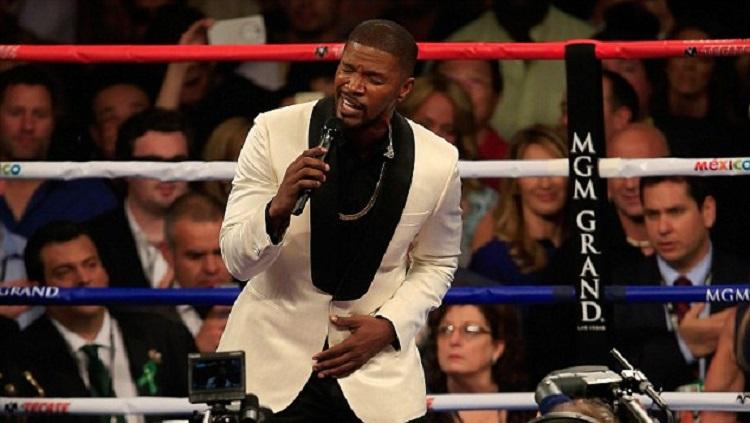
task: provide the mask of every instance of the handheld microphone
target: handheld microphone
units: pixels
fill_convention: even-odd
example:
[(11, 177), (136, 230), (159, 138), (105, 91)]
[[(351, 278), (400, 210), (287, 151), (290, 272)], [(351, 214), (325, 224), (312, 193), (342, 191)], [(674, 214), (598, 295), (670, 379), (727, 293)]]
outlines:
[[(336, 117), (332, 117), (327, 120), (322, 129), (318, 146), (324, 148), (328, 151), (334, 138), (338, 136), (341, 131), (341, 120)], [(299, 196), (292, 211), (293, 215), (297, 216), (301, 214), (309, 198), (312, 193), (312, 189), (305, 189)], [(324, 161), (327, 153), (319, 158)]]

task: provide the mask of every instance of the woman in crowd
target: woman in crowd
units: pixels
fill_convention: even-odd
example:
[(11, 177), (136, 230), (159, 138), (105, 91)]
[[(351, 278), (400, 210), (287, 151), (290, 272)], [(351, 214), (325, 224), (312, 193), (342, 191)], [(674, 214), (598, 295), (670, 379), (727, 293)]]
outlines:
[[(237, 161), (246, 137), (252, 125), (250, 121), (243, 117), (234, 117), (226, 120), (217, 126), (212, 132), (208, 139), (203, 151), (203, 160), (208, 161)], [(231, 181), (206, 180), (201, 183), (201, 190), (207, 194), (219, 200), (222, 204), (226, 204), (231, 187)]]
[[(500, 283), (515, 285), (535, 283), (537, 275), (547, 264), (564, 239), (564, 222), (567, 193), (567, 177), (522, 177), (524, 178), (505, 178), (501, 189), (502, 197), (497, 207), (482, 220), (478, 226), (473, 241), (474, 252), (469, 269)], [(567, 148), (562, 138), (551, 127), (535, 125), (517, 132), (511, 143), (510, 160), (543, 160), (563, 158), (567, 156)]]
[[(479, 305), (443, 305), (429, 316), (429, 335), (424, 351), (428, 393), (482, 393), (515, 392), (527, 389), (523, 365), (523, 352), (518, 311), (513, 306), (493, 304)], [(491, 422), (506, 423), (527, 421), (534, 415), (526, 412), (509, 412), (505, 410), (483, 410), (428, 414), (428, 422)]]
[[(475, 160), (477, 156), (476, 134), (471, 102), (465, 91), (457, 84), (437, 75), (430, 75), (417, 78), (412, 91), (399, 107), (399, 112), (430, 130), (457, 147), (460, 160)], [(462, 196), (463, 224), (462, 255), (459, 261), (460, 266), (465, 267), (468, 263), (471, 253), (470, 246), (473, 233), (480, 219), (493, 207), (497, 200), (497, 192), (481, 183), (478, 179), (465, 178), (461, 181), (463, 185)]]

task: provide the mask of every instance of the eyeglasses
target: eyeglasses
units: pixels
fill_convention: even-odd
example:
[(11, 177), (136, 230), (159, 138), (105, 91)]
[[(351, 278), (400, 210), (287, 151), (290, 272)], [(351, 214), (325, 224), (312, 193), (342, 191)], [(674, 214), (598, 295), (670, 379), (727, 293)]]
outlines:
[(460, 334), (469, 337), (476, 337), (483, 334), (490, 334), (491, 332), (489, 329), (485, 328), (478, 324), (470, 323), (457, 327), (451, 324), (439, 326), (437, 329), (437, 333), (439, 337), (448, 337), (452, 335), (457, 329), (460, 329)]

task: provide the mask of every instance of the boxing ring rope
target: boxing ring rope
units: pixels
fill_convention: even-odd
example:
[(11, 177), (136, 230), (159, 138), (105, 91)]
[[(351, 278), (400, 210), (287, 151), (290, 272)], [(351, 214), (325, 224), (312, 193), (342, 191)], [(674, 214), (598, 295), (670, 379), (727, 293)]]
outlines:
[[(332, 61), (340, 58), (344, 45), (340, 43), (327, 44), (275, 44), (253, 45), (31, 45), (0, 45), (0, 60), (71, 63), (143, 63), (193, 61), (240, 61), (263, 60), (286, 61)], [(462, 42), (436, 43), (419, 43), (419, 60), (483, 59), (563, 60), (565, 56), (565, 48), (573, 44), (586, 43), (595, 45), (597, 59), (637, 59), (708, 56), (712, 57), (750, 54), (750, 40), (744, 39), (709, 40), (684, 40), (609, 42), (582, 39), (559, 42), (519, 43)]]
[[(129, 414), (158, 415), (170, 414), (175, 415), (186, 415), (196, 411), (205, 411), (208, 407), (204, 404), (190, 404), (186, 398), (163, 397), (69, 398), (14, 398), (0, 397), (0, 415), (21, 415), (39, 413), (55, 413), (77, 415), (106, 415)], [(435, 411), (477, 410), (494, 409), (519, 410), (537, 410), (533, 392), (520, 392), (518, 393), (472, 394), (451, 394), (427, 395), (428, 410)], [(702, 393), (666, 392), (661, 394), (673, 411), (690, 410), (727, 411), (734, 412), (750, 412), (750, 395), (740, 392)], [(651, 406), (650, 398), (643, 396), (638, 396), (641, 404), (647, 408)]]
[[(128, 288), (63, 288), (44, 286), (35, 287), (0, 287), (0, 305), (82, 305), (95, 304), (118, 305), (232, 305), (240, 292), (240, 288), (200, 288), (178, 289)], [(663, 287), (659, 286), (604, 286), (604, 300), (608, 302), (693, 302), (726, 303), (750, 302), (750, 285), (739, 283), (735, 285), (692, 286)], [(491, 304), (496, 303), (519, 304), (532, 304), (572, 302), (576, 300), (575, 287), (568, 285), (554, 285), (552, 286), (512, 286), (458, 287), (450, 288), (443, 300), (448, 304)]]
[[(234, 174), (236, 162), (218, 161), (212, 162), (188, 161), (175, 163), (130, 161), (54, 162), (38, 162), (0, 162), (0, 179), (33, 179), (37, 178), (66, 180), (97, 177), (107, 178), (130, 177), (150, 178), (169, 181), (231, 180)], [(750, 157), (734, 157), (730, 158), (670, 158), (636, 159), (606, 158), (598, 159), (599, 175), (605, 178), (664, 175), (709, 176), (750, 175)], [(506, 160), (460, 161), (458, 165), (461, 178), (556, 176), (569, 176), (569, 163), (568, 159), (522, 161)]]
[[(152, 63), (156, 62), (278, 60), (289, 61), (332, 61), (340, 58), (343, 44), (223, 46), (170, 45), (166, 46), (0, 45), (0, 60), (35, 62), (91, 63)], [(732, 39), (728, 40), (684, 40), (629, 42), (605, 42), (586, 40), (540, 43), (419, 43), (419, 60), (480, 59), (564, 60), (568, 45), (593, 44), (597, 59), (639, 59), (706, 56), (713, 57), (750, 54), (750, 40)], [(27, 178), (72, 179), (90, 177), (145, 177), (163, 180), (225, 180), (233, 178), (235, 162), (191, 162), (173, 163), (151, 162), (0, 162), (0, 178)], [(90, 289), (62, 289), (50, 287), (16, 288), (0, 288), (0, 304), (193, 304), (197, 305), (232, 304), (240, 290), (231, 288), (164, 290), (126, 288)], [(185, 398), (138, 397), (129, 398), (0, 398), (0, 414), (46, 412), (76, 414), (188, 414), (196, 410), (205, 410), (205, 406), (189, 404)], [(628, 177), (654, 175), (744, 175), (750, 173), (750, 157), (689, 159), (598, 159), (599, 177)], [(686, 301), (707, 302), (750, 301), (750, 289), (745, 285), (723, 285), (708, 287), (611, 286), (604, 289), (605, 301), (650, 302)], [(446, 303), (533, 303), (575, 301), (575, 288), (571, 286), (498, 287), (452, 288), (445, 297)], [(461, 177), (567, 176), (570, 172), (568, 159), (545, 161), (504, 161), (460, 162)], [(501, 394), (472, 394), (428, 395), (427, 400), (430, 409), (437, 411), (465, 409), (537, 409), (531, 393), (505, 393)], [(741, 412), (750, 411), (744, 402), (749, 398), (743, 393), (672, 393), (662, 394), (673, 410), (719, 410)], [(642, 404), (649, 405), (648, 398), (642, 398)]]

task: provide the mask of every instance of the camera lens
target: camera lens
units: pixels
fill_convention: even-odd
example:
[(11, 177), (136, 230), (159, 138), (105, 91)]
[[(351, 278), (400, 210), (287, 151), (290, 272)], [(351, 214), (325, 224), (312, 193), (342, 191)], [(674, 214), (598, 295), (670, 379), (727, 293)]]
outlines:
[(259, 411), (259, 401), (257, 396), (252, 394), (247, 394), (245, 398), (241, 401), (240, 416), (240, 423), (258, 423)]

